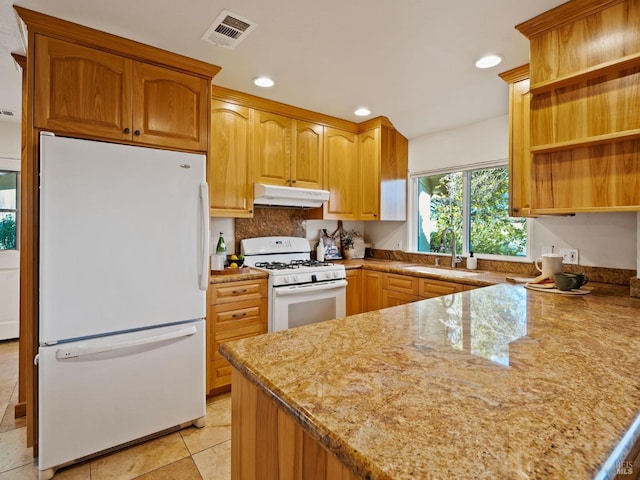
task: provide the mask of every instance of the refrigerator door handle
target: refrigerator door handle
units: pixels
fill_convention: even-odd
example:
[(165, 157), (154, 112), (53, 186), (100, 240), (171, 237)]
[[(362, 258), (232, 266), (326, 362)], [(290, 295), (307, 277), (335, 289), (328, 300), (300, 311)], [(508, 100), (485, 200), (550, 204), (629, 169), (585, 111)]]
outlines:
[(202, 258), (200, 282), (200, 290), (205, 291), (207, 290), (209, 278), (209, 270), (208, 266), (209, 258), (209, 200), (208, 185), (205, 181), (200, 184), (200, 195), (202, 214)]
[(170, 340), (193, 335), (197, 332), (196, 326), (191, 326), (182, 329), (163, 334), (145, 338), (123, 342), (101, 345), (93, 347), (87, 347), (81, 344), (74, 346), (65, 348), (61, 348), (56, 351), (56, 359), (61, 360), (91, 355), (129, 348), (163, 342)]

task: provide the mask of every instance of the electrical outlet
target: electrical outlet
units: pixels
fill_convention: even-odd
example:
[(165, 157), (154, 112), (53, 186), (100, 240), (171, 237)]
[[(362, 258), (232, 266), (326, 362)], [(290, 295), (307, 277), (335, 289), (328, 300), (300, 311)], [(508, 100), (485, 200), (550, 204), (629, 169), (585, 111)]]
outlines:
[(563, 257), (563, 263), (566, 264), (578, 264), (578, 249), (573, 249), (567, 248), (569, 249), (560, 249), (560, 253)]

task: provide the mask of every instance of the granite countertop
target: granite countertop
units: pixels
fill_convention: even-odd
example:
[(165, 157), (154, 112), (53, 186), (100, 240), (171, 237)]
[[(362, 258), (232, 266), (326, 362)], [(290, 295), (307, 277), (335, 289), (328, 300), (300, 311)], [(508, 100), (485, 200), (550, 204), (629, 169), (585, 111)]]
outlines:
[(589, 285), (592, 295), (569, 296), (530, 291), (518, 285), (501, 284), (223, 344), (220, 351), (229, 362), (292, 415), (311, 435), (360, 476), (373, 479), (460, 478), (492, 479), (507, 478), (579, 479), (612, 477), (640, 432), (640, 300), (628, 296), (628, 286)]
[(243, 268), (242, 272), (235, 273), (215, 274), (211, 274), (209, 280), (211, 284), (215, 284), (232, 282), (245, 280), (264, 279), (268, 279), (268, 273), (257, 269), (250, 268), (248, 270)]

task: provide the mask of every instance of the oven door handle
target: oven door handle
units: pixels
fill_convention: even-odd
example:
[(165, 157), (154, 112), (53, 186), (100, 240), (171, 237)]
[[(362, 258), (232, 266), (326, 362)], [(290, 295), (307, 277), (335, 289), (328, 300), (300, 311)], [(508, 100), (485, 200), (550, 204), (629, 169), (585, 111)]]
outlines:
[(274, 295), (278, 296), (297, 295), (309, 292), (314, 292), (324, 290), (328, 290), (342, 288), (346, 287), (349, 283), (343, 279), (342, 280), (317, 283), (313, 283), (283, 288), (274, 288)]

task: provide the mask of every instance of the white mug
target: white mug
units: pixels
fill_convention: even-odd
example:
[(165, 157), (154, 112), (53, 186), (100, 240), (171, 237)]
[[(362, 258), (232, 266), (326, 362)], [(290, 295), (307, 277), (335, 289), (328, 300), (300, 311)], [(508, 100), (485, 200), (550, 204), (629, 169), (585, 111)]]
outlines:
[[(535, 260), (534, 263), (535, 267), (541, 272), (543, 277), (553, 278), (554, 274), (562, 272), (562, 266), (563, 256), (559, 254), (543, 254), (541, 258)], [(542, 269), (538, 264), (540, 261), (542, 265)]]

